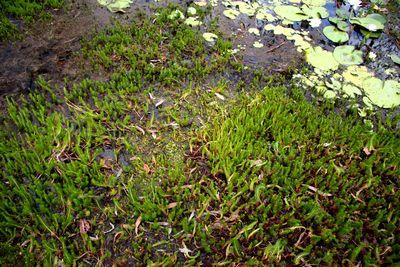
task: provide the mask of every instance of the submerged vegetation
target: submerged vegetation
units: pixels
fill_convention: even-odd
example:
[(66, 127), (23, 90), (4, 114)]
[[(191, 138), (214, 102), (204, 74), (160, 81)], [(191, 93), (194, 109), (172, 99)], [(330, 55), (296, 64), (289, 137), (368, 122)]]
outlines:
[[(392, 265), (400, 262), (400, 213), (399, 168), (400, 164), (399, 115), (375, 119), (373, 126), (363, 123), (357, 108), (345, 109), (334, 101), (321, 102), (305, 97), (304, 90), (284, 76), (266, 76), (260, 70), (250, 70), (243, 65), (232, 44), (218, 31), (203, 25), (202, 32), (190, 26), (204, 15), (200, 10), (187, 12), (176, 6), (154, 10), (153, 16), (139, 15), (130, 25), (116, 23), (83, 43), (79, 56), (92, 68), (92, 73), (103, 75), (102, 80), (87, 78), (75, 83), (65, 81), (63, 89), (39, 78), (35, 90), (19, 97), (9, 97), (0, 121), (0, 261), (4, 266), (23, 261), (27, 265), (168, 265), (231, 265), (236, 262), (251, 265)], [(359, 67), (360, 55), (351, 46), (338, 46), (332, 54), (317, 46), (307, 54), (310, 63), (326, 52), (333, 60), (324, 62), (324, 69), (338, 68), (340, 64), (347, 66), (344, 75), (355, 85), (346, 90), (358, 95), (358, 84), (372, 78), (365, 68)], [(306, 42), (282, 26), (270, 26), (272, 31), (289, 34), (296, 43)], [(368, 80), (373, 83), (368, 94), (381, 100), (375, 89), (379, 80)], [(241, 5), (241, 12), (252, 13), (252, 9)], [(378, 85), (382, 88), (393, 86), (386, 82)], [(253, 28), (251, 34), (260, 34)]]

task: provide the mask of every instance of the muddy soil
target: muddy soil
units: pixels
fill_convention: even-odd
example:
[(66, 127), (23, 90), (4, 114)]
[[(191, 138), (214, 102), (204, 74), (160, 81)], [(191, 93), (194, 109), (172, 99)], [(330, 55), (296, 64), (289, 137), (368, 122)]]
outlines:
[[(264, 23), (253, 17), (249, 17), (242, 14), (236, 19), (232, 20), (224, 16), (222, 12), (226, 9), (220, 1), (217, 6), (213, 8), (211, 15), (206, 18), (206, 22), (216, 19), (218, 22), (218, 30), (222, 33), (225, 38), (229, 38), (232, 41), (234, 48), (241, 47), (244, 49), (239, 49), (238, 55), (243, 58), (243, 63), (249, 67), (262, 69), (267, 73), (283, 73), (291, 70), (300, 65), (303, 60), (302, 54), (297, 52), (296, 48), (292, 43), (282, 36), (264, 34)], [(250, 27), (255, 27), (259, 29), (261, 34), (257, 36), (247, 31)], [(265, 46), (259, 49), (252, 46), (257, 41), (261, 43)]]
[[(28, 26), (23, 26), (19, 24), (21, 32), (23, 32), (23, 39), (19, 41), (13, 42), (0, 43), (0, 97), (2, 98), (6, 95), (34, 90), (36, 79), (41, 76), (51, 83), (60, 85), (66, 79), (71, 82), (78, 80), (88, 75), (89, 71), (87, 67), (76, 52), (80, 50), (82, 40), (88, 38), (102, 28), (112, 23), (113, 20), (125, 21), (129, 21), (135, 11), (134, 8), (125, 15), (111, 13), (106, 9), (97, 4), (97, 0), (67, 0), (65, 8), (58, 10), (51, 10), (52, 15), (52, 19), (45, 21), (38, 21)], [(101, 76), (92, 73), (89, 77), (101, 80)]]
[[(35, 89), (35, 81), (40, 75), (52, 84), (63, 86), (63, 82), (66, 78), (70, 82), (78, 81), (84, 77), (89, 77), (93, 79), (105, 79), (107, 75), (91, 73), (88, 66), (76, 55), (80, 48), (82, 39), (88, 38), (97, 31), (117, 20), (122, 23), (132, 21), (138, 12), (151, 13), (151, 8), (155, 6), (165, 6), (169, 3), (174, 2), (185, 8), (190, 3), (185, 1), (170, 1), (156, 2), (148, 0), (137, 0), (125, 14), (114, 14), (98, 4), (96, 0), (67, 0), (66, 8), (51, 11), (53, 18), (47, 21), (39, 21), (20, 29), (24, 36), (23, 40), (12, 43), (0, 43), (0, 102), (4, 101), (4, 96), (16, 93), (25, 93)], [(247, 18), (240, 21), (233, 21), (225, 18), (222, 14), (223, 9), (221, 7), (213, 11), (211, 17), (218, 17), (220, 22), (220, 29), (226, 37), (231, 37), (235, 31), (236, 35), (232, 40), (236, 48), (237, 44), (246, 45), (246, 49), (238, 53), (243, 56), (245, 64), (261, 67), (272, 72), (283, 72), (301, 61), (301, 56), (290, 42), (285, 42), (284, 38), (280, 39), (273, 36), (267, 38), (263, 37), (267, 49), (257, 49), (251, 46), (258, 39), (254, 36), (247, 32), (247, 27), (251, 25), (251, 20)]]

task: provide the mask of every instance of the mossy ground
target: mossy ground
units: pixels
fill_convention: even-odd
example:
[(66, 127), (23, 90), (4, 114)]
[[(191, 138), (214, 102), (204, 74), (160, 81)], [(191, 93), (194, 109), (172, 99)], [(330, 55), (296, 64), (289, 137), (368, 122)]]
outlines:
[(140, 17), (129, 26), (116, 25), (102, 32), (83, 45), (82, 56), (93, 65), (93, 72), (105, 71), (111, 75), (103, 82), (87, 79), (75, 84), (67, 83), (64, 89), (54, 88), (42, 79), (38, 81), (37, 90), (18, 99), (9, 98), (6, 112), (1, 119), (0, 142), (0, 160), (2, 176), (0, 203), (0, 253), (3, 266), (22, 260), (29, 266), (35, 263), (77, 265), (133, 265), (219, 264), (246, 263), (250, 265), (275, 264), (316, 264), (321, 265), (394, 264), (400, 262), (399, 217), (399, 159), (400, 147), (398, 132), (377, 122), (374, 132), (355, 114), (337, 114), (335, 103), (319, 104), (306, 101), (301, 91), (280, 77), (265, 77), (258, 72), (244, 76), (244, 67), (229, 54), (230, 43), (220, 38), (213, 47), (205, 43), (200, 33), (180, 23), (166, 19), (172, 9), (161, 9), (158, 16)]

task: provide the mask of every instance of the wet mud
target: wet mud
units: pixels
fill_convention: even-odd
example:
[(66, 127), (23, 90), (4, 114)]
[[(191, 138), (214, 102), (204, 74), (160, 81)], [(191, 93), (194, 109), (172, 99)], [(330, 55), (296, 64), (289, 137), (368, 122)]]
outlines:
[[(104, 79), (103, 75), (89, 72), (89, 68), (77, 55), (83, 39), (88, 38), (100, 29), (105, 27), (115, 21), (126, 23), (132, 21), (138, 12), (150, 15), (155, 6), (166, 6), (170, 3), (178, 4), (184, 8), (191, 3), (184, 1), (170, 1), (156, 2), (148, 0), (135, 1), (131, 8), (124, 13), (115, 14), (100, 6), (96, 0), (69, 0), (63, 9), (51, 11), (53, 19), (45, 21), (39, 21), (27, 26), (20, 25), (24, 37), (21, 41), (0, 43), (0, 98), (15, 93), (23, 93), (35, 90), (35, 80), (40, 76), (51, 83), (61, 85), (65, 79), (72, 82), (88, 77), (95, 79)], [(249, 18), (245, 18), (241, 21), (229, 20), (222, 15), (223, 8), (219, 7), (212, 12), (211, 18), (218, 17), (220, 23), (219, 30), (229, 38), (231, 33), (238, 33), (232, 40), (234, 45), (245, 45), (246, 49), (237, 53), (243, 57), (245, 64), (264, 68), (272, 72), (281, 72), (286, 70), (294, 64), (301, 61), (301, 56), (295, 49), (293, 45), (281, 38), (263, 36), (265, 44), (265, 49), (257, 49), (251, 46), (257, 38), (248, 33), (246, 27), (251, 24)]]
[[(0, 43), (0, 100), (6, 95), (34, 90), (37, 77), (42, 76), (51, 83), (63, 86), (63, 82), (66, 78), (69, 83), (88, 77), (98, 80), (107, 79), (107, 73), (93, 73), (88, 65), (78, 55), (82, 40), (88, 38), (99, 30), (116, 21), (123, 23), (128, 23), (135, 19), (138, 12), (150, 15), (156, 6), (166, 6), (170, 3), (178, 4), (184, 10), (190, 5), (191, 1), (164, 1), (156, 2), (149, 0), (136, 0), (125, 13), (111, 13), (105, 7), (101, 7), (96, 0), (67, 0), (66, 8), (51, 11), (53, 16), (51, 20), (37, 22), (24, 28), (24, 39), (13, 43)], [(276, 35), (263, 31), (264, 24), (256, 19), (243, 15), (234, 20), (226, 18), (222, 13), (225, 7), (220, 2), (217, 6), (212, 8), (211, 14), (206, 17), (205, 25), (216, 19), (218, 30), (222, 33), (223, 37), (231, 40), (235, 48), (239, 48), (237, 56), (242, 57), (245, 65), (255, 68), (260, 68), (267, 73), (284, 73), (299, 67), (304, 63), (304, 56), (297, 51), (292, 41), (288, 41), (284, 36)], [(399, 52), (399, 47), (393, 44), (399, 41), (388, 32), (384, 37), (371, 44), (371, 50), (377, 52), (378, 58), (375, 62), (371, 62), (369, 67), (382, 70), (377, 72), (379, 77), (386, 78), (398, 78), (399, 68), (389, 59), (388, 54)], [(319, 45), (328, 50), (332, 50), (329, 40), (318, 30), (306, 27), (314, 44)], [(247, 31), (251, 27), (257, 27), (262, 35), (257, 36)], [(360, 42), (359, 37), (354, 32), (350, 44), (356, 45)], [(327, 6), (329, 13), (334, 14), (336, 6), (332, 4)], [(263, 44), (263, 48), (256, 48), (252, 45), (257, 41)], [(398, 71), (389, 74), (383, 71), (389, 68), (393, 68)], [(206, 32), (206, 26), (201, 26), (199, 31)], [(304, 29), (304, 25), (293, 25), (296, 27)], [(329, 24), (326, 19), (322, 22)]]

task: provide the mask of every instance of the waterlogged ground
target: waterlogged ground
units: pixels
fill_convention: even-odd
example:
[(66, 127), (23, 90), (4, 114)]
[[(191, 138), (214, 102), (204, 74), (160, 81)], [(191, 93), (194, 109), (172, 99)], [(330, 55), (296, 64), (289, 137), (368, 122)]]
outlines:
[(78, 0), (65, 2), (63, 8), (49, 11), (53, 18), (24, 25), (21, 19), (10, 17), (11, 21), (17, 22), (22, 39), (0, 44), (0, 87), (1, 91), (0, 144), (0, 263), (5, 266), (18, 262), (27, 265), (103, 265), (107, 266), (148, 265), (162, 266), (189, 265), (397, 265), (400, 261), (400, 196), (399, 187), (400, 167), (399, 68), (394, 55), (399, 55), (398, 8), (394, 2), (376, 4), (365, 1), (361, 6), (321, 1), (262, 1), (258, 2), (200, 1), (191, 2), (145, 1), (115, 1)]

